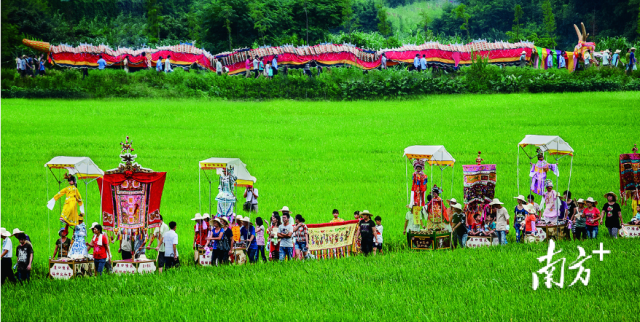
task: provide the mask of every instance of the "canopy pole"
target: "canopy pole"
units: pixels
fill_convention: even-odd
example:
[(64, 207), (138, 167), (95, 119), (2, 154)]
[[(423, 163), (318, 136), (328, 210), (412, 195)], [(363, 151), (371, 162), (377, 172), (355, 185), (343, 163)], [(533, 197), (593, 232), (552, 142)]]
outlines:
[[(49, 250), (51, 247), (51, 239), (50, 220), (50, 212), (52, 211), (47, 208), (48, 226), (48, 240)], [(48, 184), (49, 176), (45, 169), (46, 183), (46, 197), (47, 203), (49, 200), (49, 188)]]
[(441, 188), (443, 192), (445, 191), (442, 189), (443, 187), (443, 174), (444, 168), (440, 166), (439, 167), (441, 171), (441, 185), (440, 190)]
[[(104, 191), (104, 183), (105, 179), (103, 174), (102, 181), (100, 192), (100, 201), (99, 218), (99, 223), (102, 216), (102, 202)], [(115, 230), (116, 227), (114, 227)], [(114, 225), (115, 226), (115, 222)]]
[[(86, 205), (88, 200), (88, 184), (92, 181), (87, 182), (87, 180), (84, 180), (85, 184), (85, 198), (83, 202), (83, 203), (85, 210), (85, 217), (88, 213)], [(86, 171), (87, 175), (89, 173), (88, 168), (88, 163), (86, 166)]]
[(518, 195), (520, 195), (519, 188), (520, 190), (519, 181), (519, 155), (520, 149), (519, 144), (517, 150), (518, 150), (517, 155), (517, 187)]
[(405, 177), (406, 191), (407, 201), (407, 205), (409, 205), (410, 201), (410, 197), (408, 183), (408, 159), (410, 158), (405, 158)]
[(199, 212), (201, 213), (202, 202), (201, 199), (201, 171), (202, 171), (199, 166), (199, 172), (198, 170), (199, 178)]
[(567, 190), (570, 191), (570, 184), (572, 173), (573, 158), (573, 154), (571, 157), (571, 161), (569, 177), (568, 183)]
[[(433, 181), (433, 166), (434, 165), (430, 164), (430, 167), (431, 177)], [(429, 188), (430, 194), (433, 199), (433, 189)]]
[(453, 186), (454, 178), (455, 162), (454, 165), (452, 167), (452, 177), (450, 193), (450, 198), (454, 197), (453, 196)]

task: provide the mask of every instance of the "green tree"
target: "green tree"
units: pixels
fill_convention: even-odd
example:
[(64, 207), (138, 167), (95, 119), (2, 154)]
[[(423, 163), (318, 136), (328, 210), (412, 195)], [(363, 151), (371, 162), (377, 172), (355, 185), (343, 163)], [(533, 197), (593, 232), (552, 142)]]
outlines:
[(158, 43), (160, 36), (160, 23), (162, 19), (160, 17), (160, 7), (157, 2), (157, 0), (146, 0), (147, 16), (147, 24), (146, 29), (148, 38), (150, 43)]
[(520, 20), (522, 17), (524, 13), (521, 6), (519, 4), (515, 6), (514, 10), (515, 34), (517, 41), (521, 39), (520, 36), (520, 26), (521, 28)]
[(545, 36), (555, 41), (555, 37), (556, 23), (551, 2), (550, 0), (545, 0), (542, 2), (543, 22), (543, 27), (545, 32)]
[(463, 22), (459, 29), (466, 31), (467, 37), (467, 41), (470, 41), (469, 22), (470, 17), (471, 19), (471, 15), (466, 12), (466, 10), (467, 6), (465, 4), (461, 4), (454, 9), (450, 12), (455, 16), (456, 19), (462, 19)]
[(263, 45), (265, 45), (265, 37), (266, 31), (270, 29), (273, 23), (273, 21), (270, 16), (270, 13), (266, 7), (265, 2), (257, 0), (259, 1), (254, 1), (249, 4), (249, 14), (252, 19), (254, 23), (254, 27), (258, 32), (262, 40)]
[(231, 20), (234, 15), (235, 15), (235, 11), (233, 9), (230, 5), (224, 5), (219, 13), (221, 18), (224, 20), (224, 26), (228, 33), (229, 48), (229, 52), (233, 50), (232, 43), (232, 38), (231, 34), (232, 30), (231, 25)]
[(420, 11), (419, 16), (420, 17), (419, 26), (421, 26), (423, 30), (424, 28), (425, 33), (428, 33), (429, 31), (429, 25), (431, 24), (432, 18), (431, 18), (426, 9), (425, 11), (424, 9)]
[(379, 4), (378, 9), (378, 30), (383, 37), (387, 37), (391, 34), (392, 30), (391, 28), (391, 24), (389, 21), (387, 16), (387, 12), (386, 8)]

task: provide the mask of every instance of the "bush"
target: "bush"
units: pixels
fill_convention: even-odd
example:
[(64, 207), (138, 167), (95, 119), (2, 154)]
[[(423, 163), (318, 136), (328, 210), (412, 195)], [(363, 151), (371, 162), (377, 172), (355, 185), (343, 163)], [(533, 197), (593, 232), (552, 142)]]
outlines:
[(276, 99), (321, 100), (403, 99), (431, 94), (549, 92), (622, 91), (640, 91), (640, 72), (626, 75), (622, 69), (612, 68), (592, 69), (574, 73), (557, 69), (539, 70), (527, 68), (506, 67), (502, 68), (489, 64), (482, 57), (475, 57), (475, 63), (456, 72), (439, 69), (437, 73), (427, 72), (410, 72), (402, 66), (394, 66), (384, 71), (378, 70), (364, 71), (358, 68), (323, 68), (323, 73), (317, 75), (317, 68), (312, 69), (314, 77), (310, 78), (300, 69), (290, 69), (287, 77), (280, 74), (271, 79), (261, 77), (257, 79), (240, 76), (217, 75), (210, 72), (193, 70), (186, 72), (178, 67), (172, 74), (158, 73), (154, 70), (144, 70), (127, 74), (123, 70), (111, 69), (101, 71), (91, 70), (85, 80), (77, 69), (49, 70), (45, 77), (22, 77), (13, 69), (2, 69), (2, 98), (85, 98), (140, 97), (227, 99), (236, 100), (261, 100)]

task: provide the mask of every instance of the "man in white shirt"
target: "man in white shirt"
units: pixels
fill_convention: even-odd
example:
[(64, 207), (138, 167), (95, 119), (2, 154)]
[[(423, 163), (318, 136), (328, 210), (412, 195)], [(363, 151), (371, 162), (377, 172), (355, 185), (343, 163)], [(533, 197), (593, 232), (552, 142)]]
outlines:
[(11, 234), (4, 228), (0, 228), (0, 235), (2, 239), (2, 245), (1, 268), (1, 283), (3, 286), (6, 280), (7, 279), (15, 285), (16, 281), (12, 267), (12, 243), (10, 238)]
[(587, 69), (590, 65), (591, 56), (590, 51), (588, 48), (584, 55), (584, 68)]
[(416, 71), (420, 71), (420, 61), (419, 54), (416, 54), (415, 58), (414, 59), (413, 66), (414, 64), (414, 70)]
[(608, 50), (605, 50), (602, 55), (602, 65), (608, 67), (609, 65), (610, 59), (610, 55)]
[(504, 204), (499, 201), (500, 200), (496, 198), (489, 204), (496, 216), (496, 228), (495, 228), (500, 244), (502, 245), (506, 244), (506, 235), (509, 229), (509, 221), (510, 217), (507, 210), (502, 205)]
[(155, 249), (158, 253), (158, 257), (157, 261), (159, 273), (162, 273), (164, 267), (166, 262), (165, 257), (164, 234), (170, 231), (169, 227), (163, 220), (162, 214), (159, 219), (162, 221), (161, 227), (156, 227), (153, 234), (152, 238), (149, 243), (147, 247), (148, 250), (151, 249), (150, 245), (152, 244), (154, 239), (158, 239), (158, 245)]
[(178, 240), (178, 236), (176, 232), (175, 233), (176, 227), (176, 222), (172, 221), (169, 225), (170, 230), (163, 235), (163, 244), (165, 248), (165, 265), (166, 269), (168, 269), (179, 265), (179, 260), (177, 248)]
[(220, 60), (217, 60), (216, 65), (216, 71), (217, 75), (221, 76), (223, 73), (223, 68), (222, 64)]
[(254, 187), (250, 186), (245, 189), (244, 196), (245, 199), (246, 197), (246, 207), (245, 211), (253, 212), (257, 213), (258, 211), (258, 189)]
[(387, 69), (387, 59), (385, 54), (383, 53), (381, 56), (381, 69)]
[(171, 72), (173, 71), (171, 65), (170, 56), (169, 54), (165, 60), (165, 67), (164, 69), (165, 73)]
[(421, 224), (425, 219), (424, 214), (423, 216), (423, 211), (418, 211), (418, 215), (417, 215), (420, 221), (421, 222), (416, 222), (414, 219), (414, 215), (410, 209), (406, 214), (405, 219), (405, 224), (404, 228), (403, 233), (407, 235), (407, 239), (408, 247), (411, 248), (411, 239), (409, 234), (408, 233), (412, 231), (419, 231), (421, 228)]
[(283, 212), (282, 219), (283, 223), (279, 226), (278, 231), (277, 237), (280, 238), (280, 243), (279, 260), (284, 261), (285, 257), (288, 256), (290, 261), (293, 256), (293, 240), (292, 236), (293, 232), (293, 227), (290, 222), (290, 216), (288, 212)]

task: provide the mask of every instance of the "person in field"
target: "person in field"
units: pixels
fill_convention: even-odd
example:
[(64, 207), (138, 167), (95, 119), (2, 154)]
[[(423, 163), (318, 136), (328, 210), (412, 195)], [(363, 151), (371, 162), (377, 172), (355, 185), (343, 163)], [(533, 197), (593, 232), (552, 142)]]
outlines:
[(574, 232), (573, 225), (573, 221), (572, 219), (576, 212), (578, 206), (576, 202), (572, 197), (571, 192), (567, 190), (563, 192), (563, 196), (562, 198), (565, 205), (564, 219), (567, 224), (565, 230), (565, 236), (570, 236), (570, 234)]
[(209, 241), (208, 244), (210, 246), (212, 255), (211, 258), (211, 264), (214, 266), (220, 265), (222, 263), (221, 248), (219, 247), (221, 239), (223, 238), (224, 229), (222, 227), (222, 222), (220, 218), (215, 218), (212, 222), (212, 228), (207, 239)]
[(222, 222), (224, 231), (223, 233), (223, 237), (220, 241), (219, 246), (219, 252), (220, 252), (219, 256), (222, 257), (222, 264), (229, 264), (229, 258), (232, 254), (234, 245), (233, 232), (230, 228), (229, 223), (229, 218), (222, 216), (220, 218)]
[(253, 66), (254, 78), (258, 78), (259, 76), (259, 65), (260, 61), (257, 59), (260, 58), (256, 55), (254, 58), (253, 62)]
[(89, 247), (88, 250), (92, 248), (95, 268), (97, 274), (101, 276), (106, 264), (107, 260), (112, 257), (108, 245), (109, 241), (106, 235), (102, 233), (102, 227), (96, 222), (94, 222), (91, 227), (91, 229), (94, 235), (90, 243), (85, 244)]
[(246, 201), (243, 207), (245, 211), (250, 212), (257, 213), (258, 211), (258, 200), (259, 196), (258, 189), (252, 186), (248, 186), (245, 190), (244, 195), (244, 199), (245, 197)]
[(19, 244), (16, 249), (17, 263), (17, 277), (18, 281), (23, 282), (28, 282), (30, 279), (34, 254), (32, 245), (30, 241), (27, 241), (26, 235), (17, 228), (14, 232), (14, 237), (18, 240)]
[(123, 228), (120, 230), (120, 234), (119, 238), (120, 242), (120, 246), (118, 250), (122, 257), (122, 260), (128, 260), (132, 259), (133, 239), (131, 233), (128, 229)]
[(290, 216), (288, 211), (285, 212), (283, 207), (282, 224), (278, 228), (277, 236), (280, 240), (279, 257), (279, 261), (284, 261), (287, 256), (290, 261), (293, 256), (293, 227), (290, 222)]
[(527, 215), (527, 211), (525, 209), (526, 201), (524, 195), (520, 195), (514, 198), (517, 200), (517, 204), (514, 209), (514, 227), (516, 235), (516, 244), (522, 241), (521, 236), (522, 236), (521, 232), (521, 228)]
[(106, 68), (107, 64), (107, 62), (103, 59), (102, 55), (99, 55), (99, 60), (97, 62), (99, 71), (100, 70), (104, 70)]
[(10, 238), (11, 233), (7, 231), (3, 226), (0, 230), (0, 236), (2, 239), (2, 244), (1, 267), (1, 284), (3, 285), (8, 280), (12, 283), (16, 284), (16, 279), (12, 268), (13, 264), (12, 260), (13, 254), (12, 242)]
[(336, 209), (334, 209), (332, 213), (333, 217), (333, 219), (331, 219), (330, 223), (341, 222), (345, 221), (339, 217), (339, 211)]
[(221, 76), (223, 73), (223, 69), (222, 62), (218, 59), (216, 62), (216, 72), (218, 76)]
[(604, 219), (605, 225), (608, 229), (611, 238), (617, 238), (619, 229), (621, 229), (621, 225), (623, 222), (621, 214), (621, 209), (620, 205), (616, 201), (616, 196), (614, 192), (610, 192), (604, 195), (608, 202), (603, 205), (602, 212)]
[(242, 226), (240, 230), (241, 239), (247, 242), (246, 248), (250, 263), (254, 263), (257, 262), (258, 256), (257, 251), (258, 253), (258, 248), (256, 238), (256, 233), (255, 228), (251, 222), (249, 217), (247, 216), (242, 218)]
[(176, 228), (177, 226), (176, 222), (173, 221), (169, 223), (170, 230), (163, 235), (164, 240), (163, 240), (165, 248), (165, 256), (166, 266), (165, 266), (167, 270), (171, 268), (179, 266), (179, 255), (177, 250), (178, 240), (178, 236), (176, 232)]
[(366, 256), (370, 255), (373, 249), (374, 237), (377, 232), (375, 227), (375, 223), (370, 219), (371, 215), (368, 210), (365, 210), (360, 213), (362, 220), (358, 223), (361, 240), (361, 245), (362, 253)]
[(171, 55), (168, 55), (166, 59), (165, 60), (164, 72), (166, 73), (173, 72), (172, 66), (171, 63)]
[(596, 208), (597, 202), (592, 197), (586, 198), (586, 208), (583, 212), (586, 217), (586, 224), (587, 234), (589, 239), (597, 239), (599, 225), (600, 223), (601, 215), (600, 211)]
[(535, 202), (535, 198), (533, 194), (529, 194), (527, 200), (528, 198), (528, 204), (533, 206), (535, 213), (536, 217), (540, 218), (541, 214), (541, 210), (540, 205)]
[(495, 214), (496, 221), (495, 224), (495, 232), (498, 238), (500, 244), (506, 244), (506, 240), (509, 229), (509, 221), (510, 217), (507, 210), (502, 206), (503, 204), (496, 197), (489, 205), (491, 206), (492, 210)]
[(381, 223), (381, 217), (376, 215), (375, 219), (376, 227), (375, 225), (376, 232), (374, 241), (375, 245), (373, 246), (375, 246), (373, 250), (375, 255), (376, 255), (378, 251), (382, 256), (383, 252), (383, 227)]
[(271, 224), (267, 231), (269, 236), (269, 256), (272, 261), (279, 260), (279, 252), (280, 240), (277, 235), (278, 233), (278, 229), (281, 224), (281, 219), (279, 213), (276, 211), (274, 211), (271, 217)]
[(525, 243), (535, 242), (535, 238), (536, 230), (535, 224), (537, 219), (536, 214), (536, 209), (532, 205), (528, 204), (525, 208), (527, 212), (527, 216), (525, 220), (524, 226), (520, 227), (524, 230), (525, 239)]
[(56, 242), (56, 244), (52, 258), (55, 259), (64, 258), (68, 257), (69, 250), (71, 245), (71, 241), (67, 237), (61, 230), (59, 233), (59, 237), (60, 237)]
[(584, 213), (585, 207), (585, 202), (583, 199), (579, 199), (577, 202), (578, 207), (575, 213), (571, 218), (574, 231), (573, 240), (580, 240), (587, 239), (586, 221), (586, 217)]
[(631, 225), (640, 225), (640, 203), (638, 203), (638, 205), (636, 207), (636, 213), (634, 217), (632, 217), (632, 218), (628, 224)]
[(158, 242), (157, 246), (155, 249), (158, 253), (157, 261), (158, 269), (159, 273), (162, 273), (164, 267), (166, 262), (165, 259), (165, 248), (163, 240), (164, 240), (164, 234), (170, 230), (169, 226), (163, 221), (162, 215), (160, 215), (161, 225), (159, 228), (157, 226), (154, 230), (154, 233), (152, 239), (149, 243), (147, 249), (151, 249), (151, 245), (155, 238)]
[(422, 58), (420, 60), (420, 65), (421, 71), (426, 71), (427, 69), (427, 64), (426, 55), (423, 54)]
[(245, 78), (249, 78), (250, 76), (251, 71), (251, 67), (252, 63), (250, 58), (248, 55), (245, 61)]
[(257, 217), (256, 220), (256, 240), (258, 249), (256, 257), (261, 256), (263, 262), (267, 262), (267, 259), (265, 253), (265, 229), (263, 220), (261, 217)]
[(300, 260), (308, 258), (308, 238), (309, 238), (307, 225), (305, 223), (305, 219), (299, 214), (297, 214), (294, 220), (296, 225), (294, 227), (295, 248), (297, 257)]
[(456, 204), (451, 204), (451, 208), (453, 211), (451, 222), (452, 227), (454, 248), (457, 248), (459, 243), (461, 248), (465, 247), (468, 236), (468, 232), (466, 224), (466, 216), (462, 210), (462, 206), (458, 203), (454, 203)]
[(278, 55), (275, 55), (273, 59), (272, 60), (271, 65), (272, 71), (272, 75), (275, 76), (278, 74), (278, 65), (277, 58), (278, 60)]
[(162, 56), (159, 56), (158, 60), (156, 62), (156, 71), (158, 72), (162, 72), (163, 70)]
[(417, 54), (415, 55), (413, 63), (414, 71), (420, 71), (420, 61), (419, 54)]

